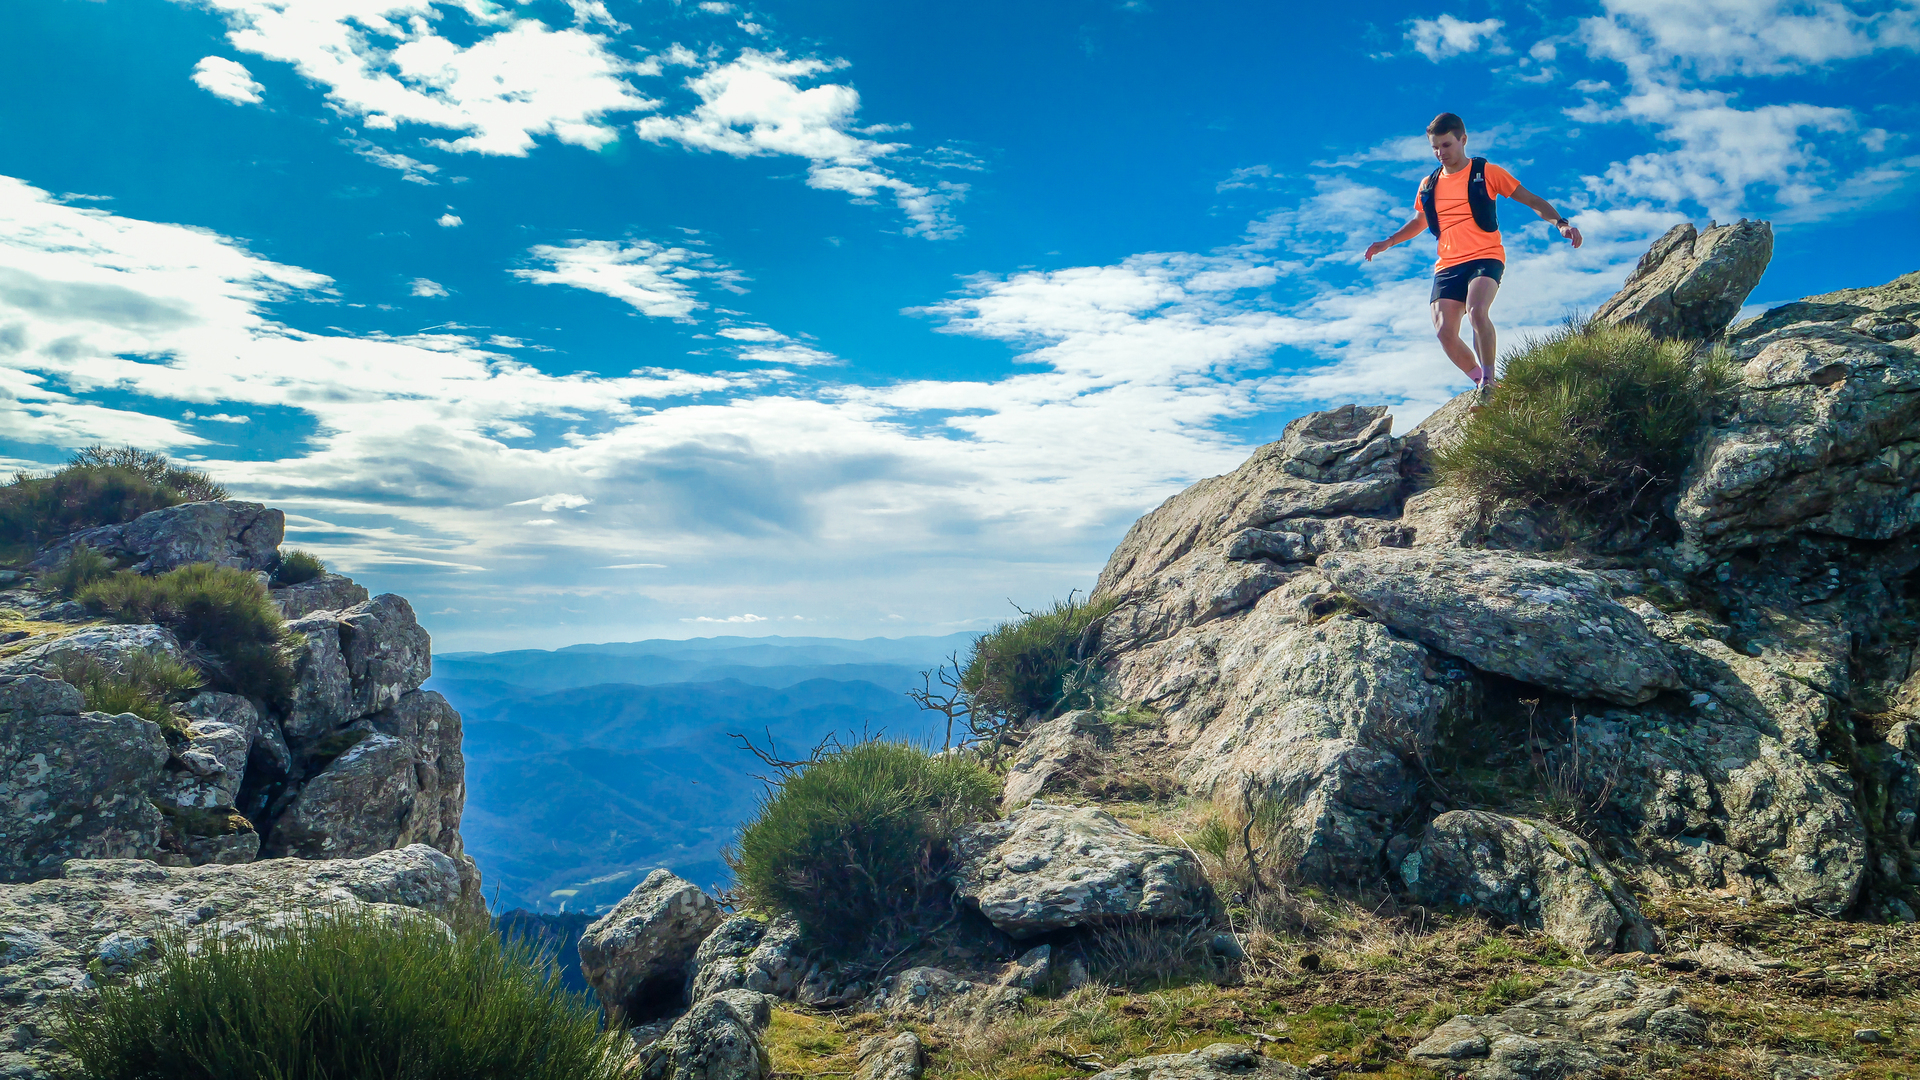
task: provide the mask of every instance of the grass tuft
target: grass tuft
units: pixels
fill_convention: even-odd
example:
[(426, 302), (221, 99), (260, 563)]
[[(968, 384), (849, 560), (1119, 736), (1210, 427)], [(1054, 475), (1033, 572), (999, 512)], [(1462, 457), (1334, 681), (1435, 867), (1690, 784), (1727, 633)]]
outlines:
[(153, 578), (122, 570), (81, 590), (77, 598), (94, 612), (123, 623), (159, 623), (216, 654), (220, 660), (220, 681), (234, 692), (275, 702), (284, 701), (291, 692), (293, 673), (287, 650), (285, 622), (256, 577), (247, 571), (205, 563), (187, 565)]
[(1573, 324), (1527, 344), (1504, 361), (1498, 395), (1467, 421), (1460, 439), (1438, 455), (1437, 469), (1444, 481), (1489, 499), (1509, 499), (1556, 508), (1573, 520), (1601, 532), (1652, 521), (1689, 460), (1692, 443), (1715, 401), (1733, 381), (1732, 364), (1723, 348), (1700, 352), (1691, 344), (1655, 338), (1643, 328)]
[(63, 597), (71, 599), (87, 586), (111, 575), (114, 569), (114, 561), (86, 544), (78, 544), (53, 568), (36, 576), (37, 583)]
[(141, 651), (128, 654), (117, 668), (85, 654), (69, 653), (61, 658), (56, 669), (60, 679), (80, 690), (88, 710), (112, 714), (133, 713), (176, 735), (184, 735), (187, 727), (169, 706), (199, 687), (204, 682), (198, 671), (162, 653)]
[(319, 578), (327, 572), (327, 566), (318, 556), (301, 549), (294, 549), (283, 553), (274, 578), (279, 585), (295, 585)]
[(1003, 623), (973, 642), (959, 685), (977, 716), (995, 716), (1005, 723), (1018, 723), (1033, 715), (1043, 719), (1075, 708), (1096, 707), (1100, 665), (1100, 633), (1104, 620), (1118, 605), (1112, 597), (1078, 600), (1072, 595), (1047, 609), (1024, 613), (1021, 619)]
[(843, 956), (855, 956), (875, 945), (917, 935), (949, 911), (945, 881), (948, 837), (956, 825), (994, 815), (1000, 786), (987, 770), (955, 756), (934, 756), (906, 744), (871, 741), (835, 751), (781, 777), (743, 830), (729, 860), (741, 889), (756, 908), (794, 913), (813, 939)]
[(570, 994), (525, 945), (505, 944), (481, 927), (454, 933), (425, 917), (397, 919), (372, 912), (305, 913), (277, 930), (204, 937), (190, 946), (181, 935), (164, 941), (150, 968), (133, 981), (74, 995), (61, 1002), (62, 1039), (91, 1080), (386, 1080), (615, 1080), (626, 1060), (620, 1035), (601, 1031), (597, 1008), (583, 995)]

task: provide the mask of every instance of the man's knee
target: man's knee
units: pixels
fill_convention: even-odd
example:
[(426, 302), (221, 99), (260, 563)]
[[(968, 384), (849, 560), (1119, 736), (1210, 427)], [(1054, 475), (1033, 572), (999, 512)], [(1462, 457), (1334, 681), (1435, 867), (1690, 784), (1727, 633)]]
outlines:
[(1491, 325), (1490, 307), (1489, 303), (1479, 305), (1468, 305), (1467, 316), (1472, 324), (1478, 327)]

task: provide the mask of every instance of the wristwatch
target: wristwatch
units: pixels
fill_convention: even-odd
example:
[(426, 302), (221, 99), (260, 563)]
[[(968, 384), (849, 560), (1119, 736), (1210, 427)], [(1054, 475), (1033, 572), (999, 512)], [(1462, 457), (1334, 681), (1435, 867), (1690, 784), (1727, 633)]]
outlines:
[(1558, 227), (1565, 227), (1569, 225), (1569, 221), (1564, 217), (1560, 217), (1553, 223)]

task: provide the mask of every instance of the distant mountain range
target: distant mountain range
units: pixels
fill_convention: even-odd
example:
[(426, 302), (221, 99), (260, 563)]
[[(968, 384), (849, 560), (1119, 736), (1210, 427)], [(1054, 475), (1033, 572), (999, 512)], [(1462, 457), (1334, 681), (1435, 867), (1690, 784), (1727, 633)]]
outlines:
[(878, 733), (937, 746), (944, 737), (944, 721), (915, 707), (904, 691), (920, 685), (920, 672), (967, 648), (975, 634), (898, 639), (726, 638), (578, 645), (558, 650), (436, 654), (430, 688), (442, 692), (464, 716), (468, 795), (461, 833), (482, 871), (494, 910), (599, 911), (611, 906), (654, 867), (665, 866), (703, 886), (725, 882), (729, 876), (720, 854), (765, 791), (753, 774), (766, 771), (729, 733), (773, 740), (783, 754), (801, 755), (828, 734)]

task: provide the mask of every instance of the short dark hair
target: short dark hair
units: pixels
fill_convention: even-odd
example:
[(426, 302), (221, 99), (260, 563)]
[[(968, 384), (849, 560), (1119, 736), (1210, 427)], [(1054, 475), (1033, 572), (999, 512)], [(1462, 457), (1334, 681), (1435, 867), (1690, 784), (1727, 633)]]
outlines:
[(1430, 136), (1438, 136), (1448, 134), (1453, 134), (1464, 138), (1466, 134), (1466, 127), (1463, 120), (1457, 115), (1450, 112), (1443, 112), (1436, 116), (1426, 127), (1426, 133)]

